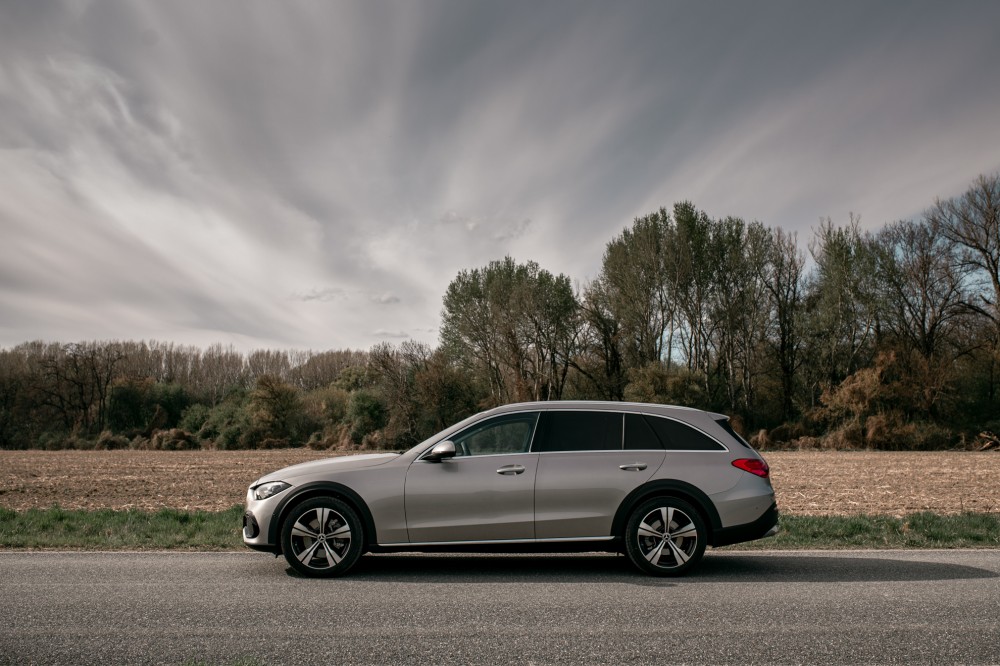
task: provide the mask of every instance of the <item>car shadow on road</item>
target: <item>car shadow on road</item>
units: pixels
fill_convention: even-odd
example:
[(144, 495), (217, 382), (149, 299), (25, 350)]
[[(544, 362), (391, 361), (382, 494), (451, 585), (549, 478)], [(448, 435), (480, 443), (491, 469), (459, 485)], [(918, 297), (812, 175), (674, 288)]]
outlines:
[[(709, 553), (696, 571), (682, 578), (662, 578), (650, 577), (636, 571), (624, 556), (601, 554), (573, 555), (505, 555), (385, 554), (364, 556), (353, 569), (347, 579), (354, 581), (432, 583), (585, 583), (605, 584), (612, 583), (659, 587), (696, 583), (811, 582), (859, 582), (928, 581), (999, 578), (995, 571), (959, 564), (878, 557), (817, 554), (743, 555), (728, 554), (715, 556)], [(289, 576), (299, 577), (298, 573), (289, 567), (286, 572)]]
[[(619, 582), (642, 584), (659, 580), (637, 575), (624, 557), (612, 554), (560, 555), (411, 554), (381, 554), (363, 556), (348, 575), (350, 580), (427, 583), (459, 582), (464, 584), (481, 583), (543, 582), (548, 583), (598, 583)], [(300, 575), (289, 567), (285, 570), (290, 577)]]
[(854, 582), (934, 581), (995, 578), (999, 575), (987, 569), (946, 562), (917, 561), (887, 557), (856, 556), (825, 554), (737, 555), (728, 553), (720, 557), (706, 557), (696, 575), (690, 578), (701, 582)]

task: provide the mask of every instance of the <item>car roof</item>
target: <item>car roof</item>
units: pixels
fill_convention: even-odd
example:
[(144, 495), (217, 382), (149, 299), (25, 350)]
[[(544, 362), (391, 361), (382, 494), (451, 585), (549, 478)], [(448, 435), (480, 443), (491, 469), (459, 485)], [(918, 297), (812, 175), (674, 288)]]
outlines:
[(565, 410), (569, 411), (580, 410), (612, 411), (640, 413), (653, 413), (665, 416), (674, 416), (684, 421), (685, 416), (697, 413), (709, 416), (714, 420), (730, 420), (727, 415), (705, 411), (694, 408), (672, 405), (629, 402), (569, 400), (565, 401), (547, 401), (512, 403), (495, 408), (486, 413), (494, 414), (530, 410), (539, 410), (550, 411)]

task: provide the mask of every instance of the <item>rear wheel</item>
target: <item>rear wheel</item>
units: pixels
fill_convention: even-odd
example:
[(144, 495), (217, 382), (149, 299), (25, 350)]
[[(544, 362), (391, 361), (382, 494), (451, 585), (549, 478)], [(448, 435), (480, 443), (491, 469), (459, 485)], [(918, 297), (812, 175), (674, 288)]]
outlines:
[(627, 556), (636, 567), (648, 574), (659, 576), (678, 576), (688, 572), (700, 562), (706, 548), (707, 530), (699, 512), (687, 502), (673, 497), (653, 498), (642, 504), (632, 512), (627, 524), (625, 538)]
[(281, 539), (282, 550), (288, 563), (299, 572), (309, 577), (334, 577), (344, 574), (354, 565), (361, 555), (363, 542), (362, 525), (355, 511), (341, 500), (329, 496), (308, 500), (294, 507), (283, 524)]

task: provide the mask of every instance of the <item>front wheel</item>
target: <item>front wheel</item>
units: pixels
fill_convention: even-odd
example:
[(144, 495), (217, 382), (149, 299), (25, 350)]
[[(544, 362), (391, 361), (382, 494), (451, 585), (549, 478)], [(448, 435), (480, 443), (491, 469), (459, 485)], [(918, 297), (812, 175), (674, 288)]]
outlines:
[(301, 574), (311, 577), (334, 577), (346, 573), (357, 561), (362, 553), (363, 536), (361, 523), (355, 511), (345, 503), (333, 497), (322, 497), (306, 501), (294, 507), (283, 524), (281, 539), (282, 550), (288, 563)]
[(706, 550), (707, 530), (700, 514), (688, 502), (672, 497), (662, 497), (649, 500), (633, 511), (627, 523), (625, 536), (627, 556), (634, 565), (645, 573), (657, 576), (676, 576), (685, 574), (697, 565)]

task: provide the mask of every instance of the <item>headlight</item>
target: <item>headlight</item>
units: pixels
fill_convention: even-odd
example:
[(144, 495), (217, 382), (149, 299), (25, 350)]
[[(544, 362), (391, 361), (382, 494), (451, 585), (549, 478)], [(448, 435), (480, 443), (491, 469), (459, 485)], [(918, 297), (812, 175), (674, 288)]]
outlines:
[(275, 482), (270, 482), (262, 484), (253, 489), (252, 493), (254, 498), (257, 500), (264, 500), (277, 494), (290, 487), (290, 484), (280, 481)]

